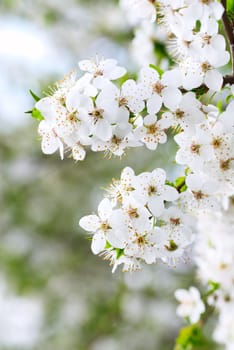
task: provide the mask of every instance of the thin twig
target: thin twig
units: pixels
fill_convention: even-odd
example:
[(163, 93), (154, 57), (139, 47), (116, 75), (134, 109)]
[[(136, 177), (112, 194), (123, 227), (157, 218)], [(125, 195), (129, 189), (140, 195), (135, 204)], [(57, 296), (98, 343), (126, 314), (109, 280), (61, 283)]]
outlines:
[[(232, 62), (232, 75), (230, 76), (225, 77), (225, 80), (227, 80), (227, 83), (234, 83), (234, 31), (233, 25), (230, 21), (227, 15), (226, 6), (226, 0), (221, 0), (221, 2), (224, 8), (224, 12), (222, 18), (222, 19), (227, 37), (230, 45), (231, 56)], [(233, 79), (231, 79), (232, 77)]]

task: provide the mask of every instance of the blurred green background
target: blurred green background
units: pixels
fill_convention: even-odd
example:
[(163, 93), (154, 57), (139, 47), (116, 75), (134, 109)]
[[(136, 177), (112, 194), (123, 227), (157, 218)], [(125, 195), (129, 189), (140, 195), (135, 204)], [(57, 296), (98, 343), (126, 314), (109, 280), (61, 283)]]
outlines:
[(106, 57), (114, 57), (134, 72), (135, 66), (128, 49), (133, 32), (117, 5), (117, 1), (33, 0), (1, 0), (0, 5), (0, 119), (1, 123), (0, 148), (0, 222), (1, 232), (0, 259), (0, 349), (89, 350), (117, 350), (121, 349), (138, 350), (169, 350), (173, 348), (174, 340), (181, 324), (175, 313), (176, 305), (173, 295), (175, 289), (189, 286), (194, 279), (191, 265), (179, 266), (172, 271), (162, 265), (147, 267), (141, 272), (124, 275), (120, 270), (112, 275), (110, 266), (99, 257), (92, 255), (87, 235), (79, 228), (78, 223), (81, 216), (94, 212), (103, 194), (102, 188), (107, 186), (111, 179), (119, 177), (120, 171), (127, 165), (132, 166), (136, 172), (151, 170), (155, 167), (165, 167), (170, 173), (176, 148), (172, 142), (159, 148), (156, 153), (140, 149), (131, 150), (123, 159), (104, 159), (102, 154), (89, 153), (83, 163), (75, 163), (69, 159), (61, 161), (58, 154), (48, 157), (42, 155), (37, 134), (37, 123), (24, 113), (32, 108), (33, 102), (28, 92), (29, 88), (42, 96), (46, 86), (76, 67), (78, 59), (89, 58), (97, 53)]

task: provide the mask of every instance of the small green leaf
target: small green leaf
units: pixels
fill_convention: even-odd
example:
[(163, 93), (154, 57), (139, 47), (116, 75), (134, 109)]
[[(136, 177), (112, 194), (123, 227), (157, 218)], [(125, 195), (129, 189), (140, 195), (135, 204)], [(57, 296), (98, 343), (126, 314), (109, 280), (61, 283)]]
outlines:
[(204, 344), (205, 340), (200, 327), (198, 324), (192, 324), (181, 329), (177, 339), (176, 341), (176, 345), (174, 349), (175, 350), (191, 350), (196, 346), (201, 346)]
[(44, 120), (44, 118), (40, 111), (38, 109), (34, 108), (33, 109), (31, 114), (33, 118), (40, 121)]
[(161, 77), (163, 75), (164, 71), (159, 67), (152, 64), (151, 64), (148, 66), (158, 72), (159, 76)]
[(234, 12), (234, 0), (227, 0), (226, 9), (228, 12), (230, 12), (228, 11)]
[(29, 91), (31, 95), (36, 102), (37, 102), (42, 98), (38, 97), (31, 89)]

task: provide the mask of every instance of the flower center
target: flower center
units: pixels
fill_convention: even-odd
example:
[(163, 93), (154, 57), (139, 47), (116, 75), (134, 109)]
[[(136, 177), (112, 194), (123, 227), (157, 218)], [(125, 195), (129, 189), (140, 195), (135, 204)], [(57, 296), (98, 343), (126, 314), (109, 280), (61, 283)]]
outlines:
[(185, 113), (185, 112), (179, 109), (178, 108), (175, 112), (175, 114), (176, 118), (181, 119), (184, 117)]
[(169, 240), (169, 244), (168, 245), (164, 245), (164, 246), (167, 250), (171, 252), (176, 250), (178, 249), (178, 245), (173, 241), (175, 240)]
[(141, 234), (136, 233), (135, 240), (134, 239), (133, 243), (136, 244), (141, 247), (142, 246), (146, 245), (147, 244), (147, 240), (145, 236)]
[(137, 208), (135, 208), (129, 207), (128, 211), (127, 212), (129, 216), (131, 219), (138, 218), (139, 216), (138, 211), (137, 213)]
[(222, 143), (222, 138), (214, 138), (212, 141), (212, 146), (216, 149), (220, 147)]
[(170, 218), (170, 223), (176, 226), (180, 225), (181, 221), (180, 222), (180, 218)]
[(204, 35), (203, 35), (202, 39), (204, 43), (209, 44), (210, 44), (210, 42), (211, 38), (213, 37), (207, 34), (206, 34)]
[(156, 193), (157, 191), (157, 190), (156, 186), (152, 185), (151, 184), (148, 188), (148, 195), (151, 196), (151, 195)]
[(202, 72), (205, 73), (211, 69), (212, 67), (208, 61), (204, 62), (201, 64), (201, 66)]
[(77, 120), (76, 113), (70, 113), (68, 114), (66, 119), (72, 123), (76, 122)]
[(200, 190), (201, 191), (192, 191), (193, 194), (196, 200), (198, 200), (198, 201), (206, 197), (209, 197), (205, 194)]
[(103, 113), (104, 111), (105, 110), (96, 108), (91, 112), (88, 114), (94, 118), (94, 123), (97, 123), (97, 121), (103, 118)]
[(190, 148), (191, 152), (195, 154), (198, 154), (199, 156), (200, 152), (200, 147), (202, 147), (198, 144), (193, 143)]
[(109, 222), (102, 222), (100, 226), (100, 228), (102, 231), (106, 231), (112, 228), (111, 227), (108, 223)]
[(222, 160), (220, 162), (220, 169), (224, 171), (226, 171), (230, 169), (230, 160), (232, 159), (227, 159), (229, 160), (224, 160), (226, 161)]
[(126, 106), (128, 102), (128, 99), (125, 97), (121, 97), (118, 99), (119, 105), (119, 107), (124, 106)]
[(97, 78), (99, 76), (103, 76), (103, 74), (104, 74), (102, 70), (98, 69), (97, 69), (94, 74), (94, 78)]
[(153, 85), (153, 91), (158, 94), (162, 94), (161, 93), (165, 86), (159, 81), (154, 84)]
[(116, 135), (113, 135), (112, 140), (111, 138), (111, 143), (117, 146), (120, 145), (122, 140), (119, 138), (118, 139)]
[(157, 125), (156, 124), (155, 122), (154, 124), (153, 124), (146, 126), (147, 130), (147, 134), (154, 134), (152, 135), (156, 134), (156, 133), (158, 129)]

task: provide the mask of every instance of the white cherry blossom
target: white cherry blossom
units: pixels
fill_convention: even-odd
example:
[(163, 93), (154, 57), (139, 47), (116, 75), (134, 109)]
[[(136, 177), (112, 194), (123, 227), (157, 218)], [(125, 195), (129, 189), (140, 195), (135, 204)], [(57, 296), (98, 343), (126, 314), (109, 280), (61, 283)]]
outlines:
[(177, 300), (181, 303), (178, 307), (177, 310), (177, 315), (180, 317), (189, 318), (189, 319), (191, 323), (195, 323), (199, 321), (201, 315), (205, 310), (205, 306), (202, 300), (199, 292), (197, 288), (193, 287), (190, 287), (189, 290), (181, 289), (177, 289), (175, 293), (175, 296)]
[[(176, 105), (181, 98), (181, 93), (179, 89), (175, 85), (175, 81), (171, 80), (171, 85), (170, 82), (170, 72), (168, 72), (165, 79), (163, 76), (161, 80), (157, 71), (149, 67), (144, 67), (140, 72), (140, 82), (139, 87), (141, 91), (142, 97), (147, 100), (147, 110), (149, 114), (154, 114), (158, 112), (163, 104), (170, 109), (172, 107)], [(174, 72), (171, 73), (174, 75)]]
[(143, 122), (143, 126), (136, 128), (135, 132), (134, 133), (135, 137), (140, 140), (145, 144), (147, 148), (151, 150), (155, 150), (157, 147), (158, 143), (164, 144), (167, 140), (167, 136), (165, 132), (165, 128), (166, 129), (170, 126), (170, 122), (168, 120), (164, 119), (157, 120), (157, 117), (154, 115), (148, 115), (144, 118)]
[(38, 132), (42, 139), (41, 147), (43, 153), (48, 154), (52, 154), (58, 150), (59, 148), (60, 152), (61, 159), (63, 159), (63, 143), (61, 138), (59, 135), (59, 127), (57, 123), (56, 116), (58, 105), (56, 101), (51, 98), (47, 97), (37, 102), (35, 106), (40, 112), (44, 118), (40, 123), (38, 128)]
[(125, 11), (127, 12), (131, 12), (131, 16), (137, 18), (141, 20), (148, 20), (152, 22), (156, 21), (156, 9), (155, 5), (156, 1), (152, 0), (121, 0), (121, 4)]
[(154, 216), (159, 216), (162, 214), (164, 207), (164, 201), (175, 201), (178, 197), (178, 193), (175, 188), (171, 187), (172, 186), (165, 185), (166, 177), (166, 172), (162, 169), (159, 168), (154, 170), (150, 173), (148, 172), (142, 173), (133, 179), (133, 187), (136, 189), (133, 193), (134, 198), (140, 201), (143, 205), (147, 205), (147, 206)]
[(126, 69), (117, 65), (117, 61), (114, 59), (103, 59), (99, 60), (97, 56), (95, 60), (83, 60), (79, 62), (79, 68), (83, 71), (87, 72), (91, 74), (93, 78), (93, 82), (94, 86), (101, 87), (103, 83), (107, 80), (115, 80), (121, 77), (126, 74)]

